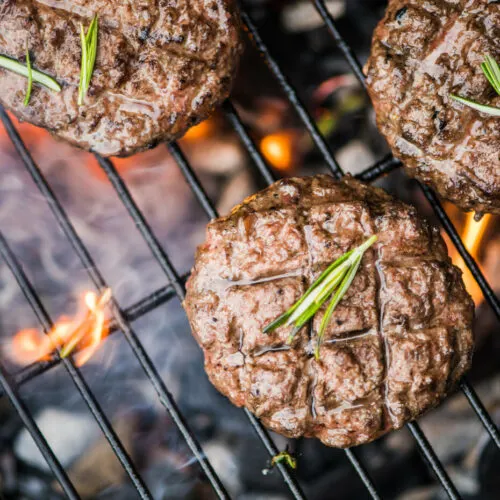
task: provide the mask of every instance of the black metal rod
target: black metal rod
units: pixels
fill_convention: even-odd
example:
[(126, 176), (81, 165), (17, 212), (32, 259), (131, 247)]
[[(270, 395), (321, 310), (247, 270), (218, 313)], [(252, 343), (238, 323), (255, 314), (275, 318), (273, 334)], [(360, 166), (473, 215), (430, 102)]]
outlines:
[(240, 138), (245, 147), (257, 168), (267, 184), (272, 184), (276, 179), (274, 174), (252, 139), (248, 131), (236, 111), (232, 103), (228, 100), (226, 100), (223, 105), (223, 109), (232, 126)]
[(323, 0), (312, 0), (318, 12), (322, 18), (335, 41), (337, 46), (341, 51), (345, 59), (347, 60), (360, 84), (365, 88), (367, 87), (364, 74), (363, 73), (362, 68), (354, 52), (341, 35), (332, 17), (328, 11)]
[(289, 80), (284, 74), (276, 60), (271, 54), (268, 48), (262, 39), (255, 25), (247, 13), (241, 8), (241, 17), (248, 30), (251, 35), (251, 40), (265, 60), (280, 85), (283, 89), (311, 136), (316, 146), (322, 154), (333, 176), (340, 179), (344, 174), (340, 166), (332, 153), (328, 144), (322, 135), (313, 119), (309, 113)]
[[(172, 419), (199, 463), (219, 498), (230, 498), (193, 434), (190, 430), (176, 404), (172, 395), (167, 389), (152, 361), (114, 299), (112, 299), (112, 308), (117, 322), (140, 364), (155, 389), (161, 403), (169, 412)], [(90, 254), (75, 230), (61, 204), (54, 194), (40, 170), (35, 163), (7, 114), (4, 109), (0, 106), (0, 118), (3, 122), (9, 136), (37, 187), (43, 196), (62, 230), (80, 259), (82, 264), (97, 288), (102, 292), (108, 287), (100, 272), (96, 267)]]
[(495, 444), (500, 450), (500, 431), (489, 414), (473, 388), (464, 377), (460, 384), (461, 388), (475, 412), (478, 415), (487, 431)]
[(347, 456), (357, 472), (371, 496), (375, 500), (380, 500), (381, 498), (376, 489), (371, 479), (367, 474), (365, 469), (352, 449), (346, 449), (345, 452)]
[[(264, 445), (268, 452), (270, 457), (274, 457), (280, 452), (270, 437), (268, 432), (259, 420), (246, 408), (243, 409), (248, 418), (254, 430)], [(282, 462), (279, 462), (274, 466), (277, 467), (295, 499), (307, 499), (301, 487), (295, 477), (291, 475), (286, 465)]]
[(378, 179), (383, 176), (388, 174), (401, 166), (401, 162), (389, 154), (367, 169), (355, 176), (360, 180), (366, 182), (371, 182)]
[[(131, 459), (103, 411), (80, 372), (69, 358), (64, 358), (62, 362), (92, 414), (136, 489), (142, 499), (149, 499), (153, 498), (135, 467)], [(0, 233), (0, 254), (5, 261), (47, 335), (52, 328), (53, 323), (34, 288), (26, 275), (19, 262), (10, 249), (2, 233)]]
[(409, 422), (407, 426), (417, 442), (420, 450), (427, 463), (434, 473), (439, 479), (449, 498), (453, 500), (457, 500), (461, 498), (459, 494), (429, 442), (416, 422)]
[[(167, 148), (179, 167), (186, 181), (206, 212), (211, 214), (211, 218), (214, 218), (216, 213), (214, 206), (207, 194), (200, 184), (195, 181), (196, 176), (177, 143), (167, 144)], [(162, 254), (161, 258), (166, 257), (166, 255), (160, 247)], [(154, 237), (150, 229), (149, 233)], [(124, 185), (124, 183), (122, 182), (118, 184)], [(141, 217), (141, 213), (139, 212), (139, 217)], [(106, 170), (104, 166), (102, 167)]]
[[(98, 162), (108, 177), (120, 200), (133, 220), (137, 228), (142, 236), (173, 287), (177, 295), (182, 302), (185, 292), (179, 277), (165, 251), (158, 241), (152, 230), (141, 211), (139, 210), (128, 189), (116, 170), (111, 161), (96, 155)], [(200, 186), (199, 190), (194, 194), (202, 196), (203, 200), (203, 207), (208, 206), (211, 211), (215, 212), (206, 194)], [(181, 169), (191, 187), (191, 185), (194, 174), (185, 162)], [(174, 145), (170, 147), (177, 151), (178, 146)]]
[[(124, 315), (128, 322), (132, 322), (164, 304), (176, 296), (172, 286), (168, 285), (153, 292), (128, 308), (124, 310)], [(15, 373), (13, 377), (15, 382), (18, 386), (27, 382), (56, 366), (60, 364), (61, 358), (56, 355), (51, 355), (50, 359), (37, 361), (27, 366)], [(112, 319), (106, 326), (110, 335), (119, 330), (118, 324)], [(184, 275), (180, 278), (184, 284), (188, 275)], [(73, 354), (77, 354), (80, 350), (77, 345)], [(0, 388), (0, 397), (3, 397), (3, 392)]]
[(50, 468), (55, 477), (61, 486), (66, 496), (72, 500), (78, 500), (80, 497), (67, 475), (64, 469), (43, 436), (30, 413), (17, 392), (15, 384), (10, 378), (7, 372), (1, 364), (0, 367), (0, 384), (4, 392), (8, 397), (19, 416)]

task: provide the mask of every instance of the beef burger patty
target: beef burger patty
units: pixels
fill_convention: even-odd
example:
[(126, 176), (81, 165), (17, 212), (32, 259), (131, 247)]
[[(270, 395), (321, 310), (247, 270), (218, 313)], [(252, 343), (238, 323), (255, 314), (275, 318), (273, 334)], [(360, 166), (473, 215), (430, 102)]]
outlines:
[[(368, 442), (418, 416), (435, 405), (451, 391), (469, 366), (473, 349), (472, 322), (473, 304), (463, 285), (460, 271), (452, 265), (438, 230), (418, 217), (414, 208), (392, 198), (382, 190), (365, 185), (349, 178), (339, 183), (325, 174), (312, 177), (281, 180), (235, 207), (229, 216), (214, 220), (208, 225), (206, 242), (198, 248), (195, 265), (187, 285), (187, 295), (184, 304), (194, 335), (204, 352), (206, 372), (214, 385), (236, 405), (248, 407), (270, 429), (290, 437), (316, 437), (329, 446), (346, 447)], [(379, 239), (365, 254), (352, 284), (331, 318), (317, 360), (313, 352), (324, 307), (314, 317), (311, 332), (304, 326), (289, 347), (285, 342), (292, 328), (283, 326), (268, 334), (263, 334), (263, 328), (287, 310), (328, 265), (375, 234)]]
[(371, 56), (365, 68), (369, 90), (375, 107), (378, 126), (387, 139), (395, 155), (403, 161), (409, 173), (431, 186), (443, 196), (468, 211), (500, 213), (500, 118), (476, 111), (451, 99), (450, 93), (500, 108), (500, 99), (483, 74), (481, 65), (487, 53), (500, 62), (500, 3), (487, 0), (448, 1), (432, 0), (426, 1), (390, 0), (386, 14), (374, 32)]
[[(227, 97), (237, 66), (241, 49), (239, 18), (233, 0), (158, 2), (151, 0), (128, 2), (113, 0), (74, 0), (67, 2), (22, 0), (0, 2), (0, 53), (24, 63), (27, 43), (34, 68), (55, 78), (63, 88), (58, 94), (35, 84), (29, 105), (23, 106), (26, 89), (26, 78), (0, 68), (0, 103), (12, 111), (18, 118), (48, 129), (55, 135), (83, 148), (108, 156), (115, 155), (126, 156), (153, 146), (162, 141), (170, 141), (183, 135), (189, 127), (206, 118), (216, 105)], [(99, 17), (98, 49), (96, 63), (88, 93), (83, 106), (78, 106), (81, 49), (80, 36), (80, 22), (87, 28), (96, 12)]]

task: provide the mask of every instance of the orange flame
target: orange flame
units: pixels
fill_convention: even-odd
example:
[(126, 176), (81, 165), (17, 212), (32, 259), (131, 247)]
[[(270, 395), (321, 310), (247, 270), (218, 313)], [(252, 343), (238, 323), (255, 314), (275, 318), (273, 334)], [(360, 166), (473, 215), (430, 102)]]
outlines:
[(214, 119), (209, 118), (190, 128), (183, 137), (183, 140), (191, 141), (195, 141), (201, 139), (211, 136), (214, 132), (216, 128), (216, 124)]
[(81, 366), (91, 359), (103, 339), (110, 332), (106, 320), (106, 307), (111, 298), (111, 290), (107, 289), (99, 296), (92, 292), (87, 292), (84, 296), (85, 310), (84, 314), (77, 314), (78, 319), (70, 320), (65, 317), (60, 318), (46, 335), (35, 329), (27, 329), (19, 331), (14, 337), (11, 346), (14, 360), (21, 364), (31, 363), (36, 361), (50, 359), (50, 355), (55, 349), (60, 348), (60, 354), (63, 358), (69, 356), (78, 345), (85, 349), (76, 356), (76, 365)]
[[(462, 240), (466, 248), (474, 259), (477, 261), (479, 256), (479, 252), (484, 235), (492, 218), (492, 214), (486, 214), (478, 222), (474, 218), (474, 212), (466, 213), (466, 218), (464, 228), (462, 232)], [(472, 297), (476, 306), (481, 303), (483, 299), (483, 295), (481, 290), (465, 263), (454, 247), (452, 247), (451, 254), (453, 263), (462, 270), (465, 287)]]
[[(47, 130), (25, 122), (19, 121), (11, 112), (7, 112), (9, 117), (22, 137), (24, 142), (30, 147), (34, 146), (40, 142), (50, 139), (50, 134)], [(0, 124), (0, 144), (7, 142), (10, 146), (10, 140), (4, 127)]]
[(266, 159), (278, 170), (289, 170), (293, 164), (293, 152), (295, 139), (294, 134), (286, 131), (268, 135), (262, 139), (260, 144), (261, 150)]

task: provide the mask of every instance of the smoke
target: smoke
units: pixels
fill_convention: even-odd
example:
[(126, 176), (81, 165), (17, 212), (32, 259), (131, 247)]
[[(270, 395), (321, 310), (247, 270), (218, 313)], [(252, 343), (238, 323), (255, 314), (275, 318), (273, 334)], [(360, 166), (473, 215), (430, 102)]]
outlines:
[[(38, 132), (28, 127), (26, 139), (32, 154), (73, 224), (121, 306), (126, 308), (159, 288), (168, 284), (168, 280), (153, 257), (106, 177), (98, 168), (92, 155), (56, 141), (49, 136), (30, 136), (30, 131)], [(94, 289), (78, 257), (60, 229), (46, 201), (41, 195), (10, 143), (2, 140), (0, 144), (0, 164), (2, 168), (2, 182), (0, 186), (0, 228), (34, 285), (53, 320), (63, 315), (71, 316), (76, 313), (84, 291)], [(136, 201), (180, 274), (185, 273), (191, 266), (196, 245), (203, 236), (204, 216), (199, 210), (188, 186), (165, 148), (160, 147), (155, 150), (135, 157), (129, 164), (122, 160), (117, 164), (123, 166), (123, 175)], [(12, 275), (4, 263), (0, 261), (0, 309), (9, 312), (0, 318), (0, 334), (4, 356), (8, 358), (8, 344), (13, 335), (20, 329), (39, 326)], [(163, 334), (166, 322), (163, 314), (163, 320), (146, 321), (142, 328), (146, 329), (152, 344), (163, 345), (154, 341), (154, 336)], [(179, 309), (169, 313), (169, 324), (174, 325), (183, 312)], [(111, 355), (104, 365), (109, 367), (115, 356)], [(160, 356), (157, 349), (152, 349), (153, 357)], [(183, 324), (183, 335), (190, 335)]]

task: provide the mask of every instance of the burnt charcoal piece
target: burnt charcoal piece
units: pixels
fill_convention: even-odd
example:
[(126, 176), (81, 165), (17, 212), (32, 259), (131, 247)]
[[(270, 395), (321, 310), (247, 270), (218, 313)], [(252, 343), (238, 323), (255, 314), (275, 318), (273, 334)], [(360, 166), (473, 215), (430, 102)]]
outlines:
[[(414, 208), (394, 199), (383, 191), (348, 178), (339, 182), (326, 175), (281, 180), (235, 207), (229, 216), (214, 220), (208, 225), (206, 242), (198, 248), (195, 265), (187, 285), (187, 295), (184, 304), (194, 335), (204, 352), (206, 372), (214, 385), (236, 405), (248, 407), (270, 429), (290, 437), (316, 437), (329, 446), (348, 447), (370, 441), (420, 415), (435, 405), (455, 388), (457, 382), (469, 367), (473, 350), (472, 321), (474, 306), (463, 285), (460, 271), (452, 265), (438, 230), (419, 218)], [(354, 281), (332, 316), (317, 361), (313, 356), (316, 334), (324, 309), (314, 317), (311, 337), (307, 327), (298, 333), (290, 347), (285, 344), (291, 328), (283, 326), (268, 334), (261, 333), (264, 327), (288, 309), (327, 266), (347, 251), (359, 245), (375, 233), (379, 240), (366, 252)]]
[(475, 0), (464, 2), (433, 0), (422, 2), (402, 0), (390, 0), (385, 16), (376, 29), (373, 38), (371, 56), (365, 68), (369, 90), (376, 112), (378, 127), (387, 139), (395, 156), (403, 161), (409, 174), (429, 185), (441, 195), (465, 210), (500, 213), (500, 118), (474, 110), (451, 99), (451, 93), (500, 108), (500, 98), (488, 82), (481, 69), (486, 53), (500, 62), (500, 3), (489, 0)]
[[(56, 136), (84, 149), (94, 151), (104, 156), (125, 156), (180, 137), (192, 126), (207, 117), (215, 107), (228, 96), (242, 48), (239, 16), (233, 0), (158, 2), (150, 0), (127, 2), (112, 0), (74, 0), (70, 2), (42, 2), (31, 0), (0, 2), (0, 53), (23, 62), (28, 41), (33, 67), (54, 77), (62, 86), (61, 93), (55, 93), (35, 84), (29, 106), (23, 105), (27, 82), (25, 78), (0, 68), (0, 102), (20, 119), (48, 129)], [(80, 22), (87, 29), (95, 13), (99, 14), (99, 38), (96, 65), (84, 106), (77, 105), (80, 73)]]

